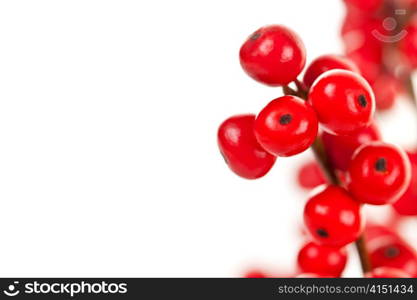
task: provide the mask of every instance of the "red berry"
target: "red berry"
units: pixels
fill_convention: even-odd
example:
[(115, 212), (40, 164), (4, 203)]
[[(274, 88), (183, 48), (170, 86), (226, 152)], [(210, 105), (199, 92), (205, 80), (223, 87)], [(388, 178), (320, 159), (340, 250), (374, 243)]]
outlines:
[(266, 278), (268, 277), (266, 273), (262, 271), (256, 270), (252, 270), (248, 272), (243, 276), (246, 278)]
[(249, 76), (262, 83), (273, 86), (279, 86), (286, 85), (295, 80), (305, 66), (306, 57), (305, 48), (300, 38), (292, 30), (280, 25), (271, 25), (260, 28), (256, 31), (245, 41), (240, 50), (240, 61), (243, 68)]
[(311, 189), (323, 184), (326, 183), (326, 178), (323, 173), (323, 172), (320, 167), (316, 161), (311, 161), (301, 166), (303, 167), (301, 167), (298, 171), (298, 182), (300, 186), (306, 189)]
[(363, 203), (378, 205), (392, 203), (399, 199), (404, 193), (410, 182), (411, 175), (410, 172), (410, 163), (404, 151), (395, 146), (380, 142), (373, 142), (358, 149), (353, 158), (349, 167), (347, 175), (347, 186), (349, 191), (356, 200)]
[(331, 276), (329, 276), (313, 273), (304, 273), (300, 274), (294, 277), (297, 278), (331, 278)]
[(404, 241), (392, 230), (392, 229), (385, 226), (373, 224), (367, 224), (365, 230), (366, 243), (373, 244), (374, 244), (374, 241), (383, 238), (388, 238), (392, 240)]
[(337, 55), (324, 55), (315, 59), (309, 66), (306, 71), (304, 75), (303, 81), (306, 86), (310, 87), (317, 78), (322, 74), (327, 71), (334, 69), (341, 69), (350, 71), (355, 72), (360, 74), (360, 70), (352, 61), (345, 57)]
[(379, 239), (375, 239), (372, 243), (367, 243), (371, 264), (374, 268), (381, 267), (386, 267), (397, 268), (402, 270), (407, 273), (413, 277), (417, 277), (417, 255), (413, 249), (408, 245), (404, 243), (393, 238), (383, 237)]
[(353, 155), (356, 149), (363, 144), (366, 144), (372, 141), (377, 141), (381, 139), (380, 132), (375, 124), (371, 124), (370, 126), (362, 128), (348, 136), (340, 136), (334, 135), (323, 131), (322, 140), (324, 144), (326, 152), (331, 163), (333, 167), (342, 171), (346, 171), (348, 168)]
[(372, 270), (372, 271), (365, 274), (365, 277), (370, 278), (408, 278), (411, 276), (410, 275), (403, 271), (399, 269), (395, 268), (384, 267), (380, 267)]
[(395, 77), (387, 75), (380, 75), (371, 85), (375, 95), (376, 107), (380, 110), (387, 110), (393, 107), (395, 103), (396, 98), (398, 95), (400, 90), (400, 86), (398, 81)]
[(343, 248), (326, 247), (326, 246), (319, 245), (313, 242), (309, 242), (300, 251), (298, 255), (298, 264), (302, 272), (309, 273), (315, 273), (323, 275), (327, 275), (336, 277), (340, 277), (340, 276), (344, 269), (347, 261), (347, 254), (345, 249)]
[[(382, 72), (380, 66), (381, 62), (374, 62), (374, 60), (370, 59), (368, 59), (362, 52), (364, 51), (355, 51), (347, 54), (347, 57), (353, 61), (359, 68), (363, 77), (364, 78), (369, 82), (374, 82)], [(370, 52), (374, 52), (372, 49)]]
[(411, 164), (411, 180), (407, 190), (400, 199), (393, 204), (394, 209), (401, 215), (417, 215), (417, 153), (407, 153)]
[(356, 240), (362, 232), (363, 226), (363, 219), (361, 215), (361, 208), (359, 203), (352, 199), (346, 191), (340, 187), (334, 186), (329, 186), (308, 200), (304, 210), (304, 219), (306, 226), (314, 240), (320, 244), (335, 247), (342, 247)]
[(260, 146), (255, 137), (254, 130), (255, 115), (249, 114), (245, 115), (240, 115), (229, 118), (221, 124), (218, 130), (218, 145), (223, 156), (230, 169), (238, 175), (248, 179), (255, 179), (263, 176), (271, 169), (275, 162), (276, 157), (268, 153)]
[(370, 13), (374, 12), (384, 6), (384, 0), (344, 0), (344, 1), (347, 5), (351, 5), (354, 6), (362, 11)]
[(261, 111), (257, 117), (254, 125), (256, 138), (263, 148), (272, 154), (279, 156), (291, 156), (305, 151), (314, 141), (317, 135), (318, 129), (318, 122), (315, 112), (310, 105), (298, 97), (292, 96), (283, 96), (272, 101)]
[(354, 132), (370, 125), (375, 108), (375, 101), (373, 93), (368, 83), (359, 75), (350, 71), (342, 70), (332, 70), (324, 73), (316, 80), (310, 90), (309, 97), (309, 101), (317, 113), (320, 122), (325, 130), (331, 133), (342, 135), (348, 135)]

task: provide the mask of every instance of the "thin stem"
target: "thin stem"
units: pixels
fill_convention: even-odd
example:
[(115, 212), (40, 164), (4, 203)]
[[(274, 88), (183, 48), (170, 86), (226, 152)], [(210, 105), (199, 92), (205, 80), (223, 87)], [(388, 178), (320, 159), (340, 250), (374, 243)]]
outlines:
[(356, 241), (355, 244), (357, 251), (358, 252), (362, 268), (364, 274), (371, 271), (372, 269), (371, 263), (370, 261), (368, 252), (366, 247), (365, 236), (363, 233)]
[[(325, 152), (324, 146), (320, 137), (317, 137), (311, 148), (313, 151), (317, 160), (325, 174), (329, 182), (334, 185), (341, 185), (341, 182), (331, 165), (329, 161)], [(362, 270), (364, 274), (371, 271), (371, 265), (368, 252), (366, 246), (365, 239), (365, 235), (363, 232), (355, 242), (356, 248), (359, 256)]]
[(331, 166), (331, 165), (326, 154), (324, 147), (324, 145), (320, 137), (317, 137), (313, 144), (311, 148), (315, 156), (317, 161), (320, 165), (321, 169), (324, 171), (325, 175), (329, 182), (335, 185), (340, 185), (340, 181), (338, 177)]
[(294, 96), (298, 95), (298, 91), (297, 91), (293, 89), (287, 85), (283, 86), (282, 88), (285, 95), (292, 95)]
[(410, 98), (410, 99), (413, 103), (417, 110), (417, 98), (416, 93), (412, 79), (412, 75), (410, 73), (406, 78), (405, 82), (408, 94)]
[[(319, 163), (329, 182), (334, 185), (340, 186), (341, 182), (330, 162), (326, 153), (324, 145), (320, 137), (318, 136), (313, 144), (311, 148), (315, 156), (318, 163)], [(360, 259), (362, 270), (364, 274), (372, 270), (368, 252), (366, 246), (364, 232), (359, 237), (355, 243), (358, 254)], [(306, 99), (308, 92), (300, 81), (296, 80), (295, 83), (297, 87), (298, 91), (295, 92), (304, 99)], [(287, 91), (284, 87), (284, 93)]]

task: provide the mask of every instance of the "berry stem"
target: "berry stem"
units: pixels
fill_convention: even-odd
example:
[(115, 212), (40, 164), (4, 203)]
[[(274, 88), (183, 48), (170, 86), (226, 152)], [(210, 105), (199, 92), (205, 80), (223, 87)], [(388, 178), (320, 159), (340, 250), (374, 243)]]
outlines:
[(363, 233), (356, 241), (355, 244), (357, 251), (358, 252), (362, 268), (362, 270), (364, 274), (369, 272), (372, 271), (372, 267), (370, 261), (368, 252), (366, 247), (365, 236)]
[[(340, 186), (341, 182), (331, 165), (329, 161), (325, 152), (324, 145), (320, 137), (317, 137), (314, 143), (311, 148), (317, 160), (325, 174), (328, 180), (331, 184)], [(362, 270), (364, 274), (372, 270), (371, 266), (368, 252), (366, 246), (364, 233), (356, 240), (355, 245), (360, 259)]]
[[(318, 136), (313, 144), (311, 148), (315, 156), (318, 163), (325, 174), (329, 182), (334, 185), (341, 186), (341, 182), (330, 162), (326, 153), (324, 145), (322, 141), (321, 137)], [(362, 233), (360, 237), (356, 240), (355, 244), (359, 257), (363, 273), (364, 274), (370, 272), (372, 269), (370, 261), (368, 252), (366, 246), (364, 233)], [(302, 83), (297, 80), (295, 83), (297, 87), (296, 95), (297, 95), (305, 100), (307, 99), (308, 91), (304, 87)], [(285, 94), (287, 89), (283, 89)], [(417, 106), (417, 100), (416, 103)]]
[(417, 97), (413, 82), (411, 73), (410, 75), (406, 76), (406, 83), (405, 81), (407, 91), (411, 101), (412, 101), (416, 109), (417, 109)]
[(325, 175), (329, 182), (335, 185), (340, 185), (340, 181), (338, 177), (333, 170), (326, 154), (324, 147), (324, 145), (320, 137), (317, 137), (313, 144), (311, 148), (315, 156), (317, 161), (320, 165), (321, 169), (324, 171)]

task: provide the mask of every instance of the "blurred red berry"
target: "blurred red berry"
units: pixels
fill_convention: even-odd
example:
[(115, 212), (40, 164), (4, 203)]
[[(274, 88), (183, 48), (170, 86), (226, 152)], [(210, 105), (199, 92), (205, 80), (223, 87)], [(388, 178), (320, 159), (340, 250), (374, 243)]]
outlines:
[(318, 130), (318, 122), (315, 112), (310, 105), (300, 98), (293, 96), (283, 96), (272, 101), (260, 112), (256, 119), (254, 127), (256, 138), (263, 148), (272, 154), (279, 156), (291, 156), (302, 152), (309, 148), (316, 138)]
[(400, 90), (400, 86), (398, 81), (395, 77), (385, 74), (381, 74), (371, 85), (375, 95), (376, 105), (377, 109), (382, 110), (387, 110), (392, 108), (398, 95)]
[(392, 240), (403, 242), (402, 238), (398, 236), (398, 234), (394, 232), (391, 228), (387, 228), (386, 226), (371, 224), (368, 223), (365, 228), (365, 232), (366, 242), (369, 243), (374, 243), (372, 242), (383, 237), (387, 237), (391, 239)]
[(328, 247), (317, 244), (313, 242), (309, 242), (301, 249), (298, 255), (297, 261), (301, 271), (307, 273), (313, 273), (330, 276), (339, 277), (343, 271), (346, 265), (347, 259), (347, 254), (345, 248), (340, 248)]
[(359, 68), (352, 61), (345, 57), (337, 55), (324, 55), (317, 58), (313, 61), (311, 63), (306, 70), (303, 78), (303, 82), (307, 87), (311, 87), (311, 86), (318, 77), (325, 72), (334, 69), (340, 69), (352, 71), (360, 74)]
[(374, 82), (382, 72), (380, 64), (367, 59), (363, 55), (360, 51), (356, 51), (348, 54), (347, 53), (347, 57), (353, 61), (358, 66), (363, 77), (370, 83)]
[(318, 244), (334, 247), (342, 247), (356, 240), (362, 232), (364, 223), (361, 213), (361, 208), (359, 203), (350, 197), (350, 196), (343, 188), (331, 185), (316, 194), (308, 200), (304, 209), (304, 218), (305, 224), (310, 234)]
[(306, 57), (305, 48), (301, 40), (296, 33), (286, 27), (279, 25), (269, 25), (261, 28), (254, 32), (245, 42), (240, 50), (240, 61), (243, 68), (249, 76), (262, 83), (273, 86), (282, 86), (294, 81), (301, 72), (305, 65)]
[(302, 273), (294, 277), (297, 278), (332, 278), (332, 276), (323, 275), (314, 273)]
[(370, 278), (408, 278), (411, 276), (402, 270), (395, 268), (384, 267), (380, 267), (372, 270), (372, 271), (365, 274), (365, 277)]
[(372, 13), (383, 7), (384, 1), (385, 0), (344, 0), (344, 1), (346, 4), (354, 6), (359, 9), (363, 11), (368, 13)]
[(266, 278), (268, 277), (266, 273), (262, 271), (258, 270), (252, 270), (248, 272), (243, 276), (246, 278)]
[(298, 182), (300, 186), (306, 189), (312, 189), (316, 187), (325, 183), (326, 183), (326, 179), (320, 167), (316, 161), (311, 161), (302, 165), (300, 169), (298, 171)]
[(378, 240), (374, 240), (373, 243), (367, 243), (368, 250), (371, 262), (371, 264), (374, 268), (381, 267), (387, 267), (396, 268), (400, 269), (409, 274), (413, 277), (417, 277), (417, 255), (411, 247), (404, 243), (388, 237), (383, 237)]
[(339, 136), (328, 133), (324, 131), (322, 135), (322, 140), (324, 144), (326, 152), (333, 167), (340, 170), (345, 171), (348, 169), (351, 159), (356, 149), (361, 145), (369, 143), (373, 141), (377, 141), (381, 140), (381, 136), (379, 131), (376, 125), (373, 122), (370, 126), (362, 128), (347, 136)]
[(230, 169), (238, 175), (248, 179), (255, 179), (263, 176), (271, 169), (275, 162), (276, 157), (268, 153), (260, 146), (255, 137), (254, 130), (255, 115), (249, 114), (245, 115), (240, 115), (229, 118), (221, 124), (218, 130), (218, 141), (219, 149)]
[(310, 90), (308, 100), (317, 113), (319, 121), (325, 131), (339, 135), (348, 135), (354, 132), (370, 125), (375, 108), (375, 101), (373, 93), (368, 83), (359, 75), (350, 71), (340, 70), (332, 70), (324, 73), (314, 83)]
[(371, 261), (371, 265), (375, 268), (382, 267), (389, 267), (401, 269), (413, 277), (417, 277), (417, 254), (411, 245), (410, 245), (394, 231), (384, 226), (378, 225), (367, 225), (365, 231), (366, 244), (369, 255)]
[(402, 196), (410, 183), (411, 175), (411, 169), (409, 160), (404, 151), (396, 146), (380, 142), (375, 142), (360, 147), (355, 153), (350, 164), (347, 175), (347, 186), (348, 190), (357, 201), (368, 204), (381, 205), (395, 202)]
[(394, 209), (401, 215), (408, 215), (413, 216), (417, 215), (417, 153), (413, 153), (409, 152), (408, 155), (411, 165), (411, 180), (407, 190), (400, 199), (393, 204)]

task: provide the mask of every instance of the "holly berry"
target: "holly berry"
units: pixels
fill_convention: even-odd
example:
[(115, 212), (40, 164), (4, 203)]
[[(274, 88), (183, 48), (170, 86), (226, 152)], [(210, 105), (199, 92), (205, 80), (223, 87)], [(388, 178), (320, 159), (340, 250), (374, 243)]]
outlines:
[(348, 70), (360, 74), (359, 68), (352, 61), (345, 57), (337, 55), (324, 55), (315, 59), (309, 66), (306, 70), (304, 75), (303, 82), (307, 87), (311, 87), (314, 81), (322, 74), (327, 71), (334, 69), (339, 69)]
[(373, 243), (368, 243), (368, 249), (372, 267), (388, 267), (400, 269), (409, 274), (413, 277), (417, 277), (417, 255), (413, 249), (409, 246), (402, 242), (395, 239), (391, 239), (387, 237), (378, 240), (374, 240)]
[(329, 276), (313, 273), (302, 273), (294, 277), (297, 278), (331, 278), (331, 276)]
[(218, 145), (223, 156), (230, 169), (238, 175), (244, 178), (251, 179), (255, 179), (263, 176), (271, 169), (275, 162), (276, 157), (268, 153), (260, 146), (255, 137), (254, 130), (255, 115), (251, 114), (245, 114), (232, 117), (223, 122), (218, 129)]
[(407, 153), (411, 164), (411, 180), (406, 191), (400, 199), (393, 204), (394, 209), (401, 215), (408, 215), (413, 216), (417, 215), (417, 153), (413, 153), (409, 152), (411, 153)]
[(330, 185), (320, 192), (310, 198), (306, 204), (304, 211), (304, 220), (307, 228), (316, 243), (323, 245), (337, 247), (342, 247), (356, 240), (363, 230), (363, 219), (361, 215), (361, 211), (360, 204), (351, 198), (349, 194), (341, 187)]
[(256, 137), (261, 146), (273, 155), (282, 156), (291, 156), (305, 151), (314, 141), (317, 135), (318, 129), (318, 123), (316, 114), (310, 105), (298, 97), (292, 96), (283, 96), (272, 101), (260, 112), (256, 119), (254, 127)]
[(246, 278), (266, 278), (268, 277), (266, 273), (262, 271), (258, 270), (252, 270), (248, 272), (243, 276)]
[(359, 75), (350, 71), (342, 70), (330, 70), (321, 75), (315, 82), (311, 88), (309, 94), (309, 102), (317, 112), (318, 118), (325, 131), (339, 135), (348, 135), (354, 132), (370, 125), (375, 108), (375, 101), (373, 93), (368, 83)]
[(384, 0), (344, 0), (345, 3), (349, 5), (353, 6), (360, 10), (365, 12), (370, 13), (374, 12), (383, 6)]
[(300, 186), (306, 189), (312, 189), (318, 186), (326, 183), (326, 178), (317, 162), (315, 161), (311, 161), (307, 163), (301, 166), (301, 167), (298, 171), (298, 182)]
[(400, 85), (398, 81), (395, 77), (385, 74), (378, 76), (376, 80), (371, 85), (375, 95), (376, 105), (377, 109), (382, 110), (387, 110), (393, 107), (400, 91)]
[(384, 267), (380, 267), (372, 270), (372, 271), (365, 274), (365, 277), (370, 278), (408, 278), (411, 276), (410, 275), (403, 271), (399, 269), (395, 268)]
[(404, 193), (410, 182), (411, 175), (410, 172), (410, 163), (404, 151), (397, 147), (392, 145), (380, 142), (374, 142), (358, 149), (353, 158), (349, 167), (347, 175), (347, 186), (349, 191), (356, 200), (365, 203), (377, 205), (392, 203), (399, 199)]
[(356, 149), (360, 146), (368, 143), (373, 141), (377, 141), (381, 140), (381, 136), (378, 127), (373, 122), (370, 126), (362, 128), (347, 136), (340, 136), (334, 135), (323, 131), (322, 140), (326, 149), (326, 153), (333, 167), (342, 171), (346, 171), (348, 168), (353, 155)]
[(301, 40), (296, 33), (286, 27), (279, 25), (271, 25), (260, 28), (256, 31), (245, 41), (240, 50), (240, 62), (242, 67), (249, 76), (262, 83), (272, 86), (279, 86), (286, 85), (295, 80), (305, 66), (306, 57), (305, 48)]
[(368, 225), (365, 231), (365, 235), (367, 248), (371, 262), (371, 264), (374, 268), (381, 267), (388, 267), (400, 269), (414, 277), (417, 277), (417, 254), (412, 247), (395, 232), (392, 230), (380, 225)]
[(309, 273), (316, 273), (318, 274), (339, 277), (343, 271), (346, 265), (347, 259), (347, 254), (345, 248), (340, 248), (328, 247), (317, 244), (313, 242), (309, 242), (301, 249), (298, 255), (297, 261), (300, 268), (302, 272)]

